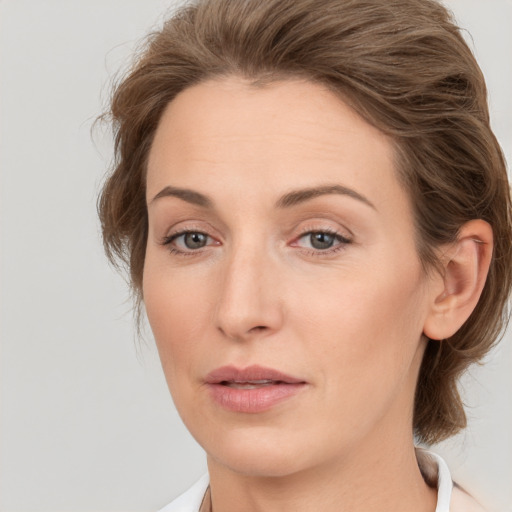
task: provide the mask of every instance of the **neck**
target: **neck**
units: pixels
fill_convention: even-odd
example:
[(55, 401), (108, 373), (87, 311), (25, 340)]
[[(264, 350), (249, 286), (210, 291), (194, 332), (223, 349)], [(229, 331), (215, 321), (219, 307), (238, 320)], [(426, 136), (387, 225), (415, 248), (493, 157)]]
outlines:
[(293, 474), (280, 477), (266, 477), (237, 474), (212, 460), (208, 461), (211, 483), (211, 498), (213, 512), (278, 512), (293, 510), (297, 512), (311, 512), (321, 510), (325, 512), (381, 512), (385, 511), (402, 512), (433, 512), (436, 506), (437, 492), (425, 483), (418, 468), (412, 438), (409, 445), (390, 450), (381, 445), (379, 451), (372, 450), (367, 452), (356, 450), (357, 457), (348, 456), (342, 461), (336, 461)]

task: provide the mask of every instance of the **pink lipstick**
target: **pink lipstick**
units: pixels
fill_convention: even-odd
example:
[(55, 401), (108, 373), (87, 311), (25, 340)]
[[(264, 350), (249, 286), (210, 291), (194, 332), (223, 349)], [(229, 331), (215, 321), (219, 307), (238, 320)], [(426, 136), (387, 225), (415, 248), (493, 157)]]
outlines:
[(255, 365), (243, 369), (239, 369), (233, 366), (225, 366), (212, 371), (205, 380), (214, 401), (224, 408), (234, 412), (249, 413), (258, 413), (263, 412), (282, 402), (298, 393), (306, 385), (305, 381), (285, 374), (274, 369)]

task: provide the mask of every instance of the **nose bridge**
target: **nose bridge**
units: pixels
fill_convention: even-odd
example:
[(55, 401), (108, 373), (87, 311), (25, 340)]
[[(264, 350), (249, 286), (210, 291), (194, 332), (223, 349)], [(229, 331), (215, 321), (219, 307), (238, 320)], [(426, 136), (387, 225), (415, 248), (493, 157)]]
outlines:
[(269, 254), (267, 244), (261, 241), (246, 238), (233, 245), (226, 256), (220, 282), (220, 291), (218, 299), (216, 320), (218, 327), (226, 336), (236, 339), (242, 339), (257, 332), (270, 332), (278, 329), (281, 322), (281, 314), (278, 296), (278, 291), (275, 285), (276, 277), (276, 266)]

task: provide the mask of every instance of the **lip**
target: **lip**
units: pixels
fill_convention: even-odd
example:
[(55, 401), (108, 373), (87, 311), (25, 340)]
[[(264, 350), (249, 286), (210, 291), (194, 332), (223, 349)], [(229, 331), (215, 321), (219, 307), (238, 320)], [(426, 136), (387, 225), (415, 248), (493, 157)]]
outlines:
[(286, 374), (278, 370), (256, 365), (241, 369), (234, 366), (225, 366), (214, 370), (207, 375), (205, 381), (213, 400), (222, 407), (230, 411), (242, 413), (260, 413), (266, 411), (291, 398), (303, 389), (307, 383), (303, 380)]

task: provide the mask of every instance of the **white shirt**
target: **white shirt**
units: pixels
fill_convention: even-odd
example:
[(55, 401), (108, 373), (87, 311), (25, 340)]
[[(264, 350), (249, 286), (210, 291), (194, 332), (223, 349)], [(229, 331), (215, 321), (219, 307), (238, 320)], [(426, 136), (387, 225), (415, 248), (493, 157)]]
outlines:
[[(461, 489), (454, 485), (451, 476), (449, 469), (445, 461), (438, 455), (429, 451), (417, 448), (416, 450), (419, 464), (423, 474), (431, 475), (435, 478), (437, 475), (437, 481), (438, 497), (435, 512), (485, 512), (485, 510), (470, 496)], [(187, 491), (159, 511), (160, 512), (198, 512), (204, 496), (209, 484), (209, 475), (205, 474)]]

